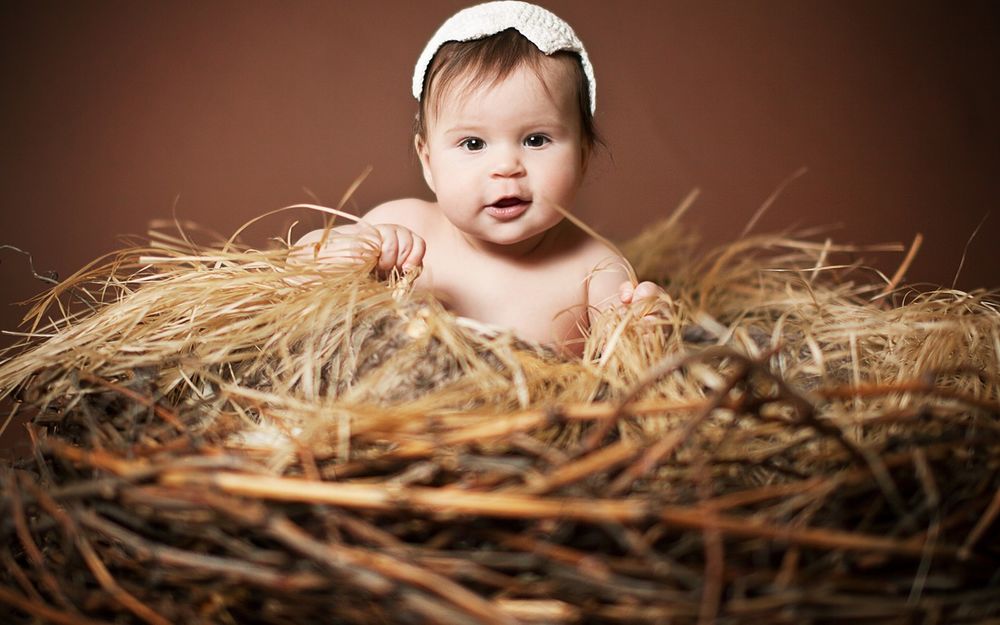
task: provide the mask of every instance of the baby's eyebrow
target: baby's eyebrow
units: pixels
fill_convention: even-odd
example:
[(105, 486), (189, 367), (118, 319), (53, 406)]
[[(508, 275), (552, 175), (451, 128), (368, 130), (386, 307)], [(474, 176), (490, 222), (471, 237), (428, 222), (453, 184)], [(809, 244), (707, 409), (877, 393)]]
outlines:
[(560, 127), (558, 128), (568, 127), (567, 122), (562, 117), (554, 116), (552, 117), (543, 117), (532, 119), (529, 118), (524, 120), (521, 124), (522, 126), (531, 127)]
[(447, 127), (444, 132), (449, 133), (459, 133), (480, 132), (483, 128), (482, 126), (472, 125), (454, 125), (456, 126)]
[(569, 127), (568, 125), (560, 121), (554, 120), (549, 120), (545, 121), (538, 121), (534, 123), (526, 123), (525, 126), (529, 128), (540, 129), (544, 130), (547, 129), (564, 129)]
[(552, 134), (566, 132), (571, 126), (558, 118), (543, 118), (539, 119), (528, 119), (519, 121), (514, 127), (497, 128), (488, 122), (478, 122), (458, 121), (453, 125), (444, 127), (442, 133), (447, 137), (474, 135), (482, 135), (494, 133), (504, 133), (509, 131), (517, 135), (521, 135), (542, 132)]

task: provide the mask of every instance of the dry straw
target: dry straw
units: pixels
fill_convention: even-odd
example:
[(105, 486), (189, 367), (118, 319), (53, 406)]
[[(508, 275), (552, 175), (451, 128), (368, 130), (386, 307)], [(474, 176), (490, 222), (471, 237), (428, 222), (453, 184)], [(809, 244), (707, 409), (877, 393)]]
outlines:
[(780, 236), (752, 236), (699, 256), (678, 221), (682, 211), (623, 246), (639, 276), (666, 285), (657, 318), (612, 312), (596, 321), (579, 360), (569, 360), (495, 329), (455, 318), (399, 276), (378, 282), (368, 265), (341, 267), (286, 262), (287, 250), (248, 250), (233, 238), (196, 244), (187, 233), (153, 232), (147, 245), (91, 265), (40, 297), (28, 320), (28, 337), (0, 362), (0, 391), (15, 411), (32, 416), (33, 455), (3, 470), (0, 508), (0, 607), (9, 622), (98, 623), (509, 623), (976, 622), (1000, 616), (998, 532), (1000, 452), (1000, 315), (991, 293), (915, 292), (897, 288), (904, 270), (887, 279), (863, 266), (860, 254), (878, 251)]

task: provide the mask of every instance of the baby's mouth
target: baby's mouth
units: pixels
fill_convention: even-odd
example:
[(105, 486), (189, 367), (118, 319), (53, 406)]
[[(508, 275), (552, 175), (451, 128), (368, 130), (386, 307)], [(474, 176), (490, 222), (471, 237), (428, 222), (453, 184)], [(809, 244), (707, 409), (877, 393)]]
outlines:
[(486, 207), (486, 212), (495, 218), (502, 220), (508, 220), (513, 219), (524, 213), (531, 204), (530, 200), (523, 199), (516, 196), (512, 196), (502, 198)]
[(504, 197), (491, 205), (498, 208), (504, 208), (516, 205), (524, 202), (525, 201), (518, 197)]

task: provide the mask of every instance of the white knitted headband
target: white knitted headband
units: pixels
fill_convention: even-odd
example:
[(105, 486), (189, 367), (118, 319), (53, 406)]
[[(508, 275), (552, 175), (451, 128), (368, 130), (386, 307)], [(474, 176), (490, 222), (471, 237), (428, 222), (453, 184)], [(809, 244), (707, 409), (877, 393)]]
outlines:
[(451, 41), (470, 41), (487, 37), (511, 28), (515, 29), (547, 56), (559, 51), (569, 51), (578, 54), (588, 84), (590, 108), (592, 115), (596, 109), (596, 82), (591, 64), (582, 43), (568, 24), (550, 11), (530, 3), (513, 0), (503, 0), (481, 4), (463, 9), (444, 22), (431, 38), (418, 59), (413, 76), (412, 91), (415, 98), (420, 101), (426, 72), (435, 54), (444, 43)]

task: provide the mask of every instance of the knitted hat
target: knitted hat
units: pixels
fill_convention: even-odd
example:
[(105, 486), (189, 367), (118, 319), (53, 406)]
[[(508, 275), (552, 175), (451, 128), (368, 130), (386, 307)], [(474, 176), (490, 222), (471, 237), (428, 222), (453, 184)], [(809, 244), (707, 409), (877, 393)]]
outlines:
[(420, 56), (415, 67), (412, 86), (413, 95), (419, 101), (422, 94), (425, 74), (435, 54), (444, 43), (451, 41), (465, 42), (487, 37), (513, 27), (547, 56), (560, 51), (574, 52), (578, 55), (588, 84), (590, 108), (592, 115), (596, 109), (596, 82), (591, 64), (582, 43), (568, 24), (553, 13), (539, 6), (515, 0), (502, 0), (477, 5), (461, 10), (442, 24), (429, 41)]

